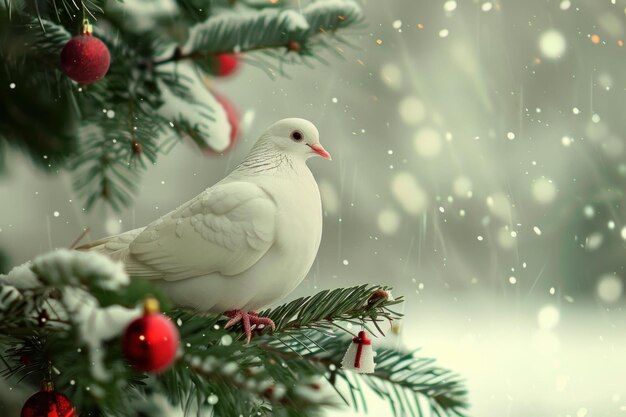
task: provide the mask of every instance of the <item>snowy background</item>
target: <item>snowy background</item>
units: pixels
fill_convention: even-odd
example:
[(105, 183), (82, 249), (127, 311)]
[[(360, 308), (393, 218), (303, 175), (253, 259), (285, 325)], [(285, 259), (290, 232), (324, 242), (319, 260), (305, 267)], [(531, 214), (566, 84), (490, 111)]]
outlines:
[[(308, 278), (292, 296), (312, 293), (318, 289), (372, 282), (391, 285), (407, 299), (401, 334), (384, 342), (416, 347), (466, 377), (474, 416), (626, 416), (626, 390), (622, 381), (626, 363), (626, 320), (622, 295), (626, 248), (626, 159), (625, 155), (626, 49), (622, 48), (626, 27), (626, 0), (434, 1), (397, 0), (393, 2), (368, 1), (363, 4), (369, 25), (352, 38), (359, 48), (343, 48), (344, 61), (332, 59), (330, 67), (286, 68), (291, 78), (270, 81), (262, 71), (248, 66), (233, 78), (214, 85), (234, 102), (246, 120), (240, 144), (226, 157), (206, 157), (189, 145), (179, 145), (144, 175), (134, 207), (118, 215), (100, 208), (85, 214), (66, 174), (46, 177), (18, 153), (9, 158), (9, 174), (0, 178), (0, 247), (6, 249), (15, 265), (52, 248), (68, 246), (86, 226), (92, 228), (91, 239), (147, 224), (222, 178), (247, 152), (263, 128), (283, 117), (305, 117), (319, 125), (322, 143), (333, 154), (334, 161), (312, 160), (310, 165), (319, 181), (325, 208), (324, 236), (318, 258)], [(372, 415), (389, 415), (385, 404), (373, 406)]]

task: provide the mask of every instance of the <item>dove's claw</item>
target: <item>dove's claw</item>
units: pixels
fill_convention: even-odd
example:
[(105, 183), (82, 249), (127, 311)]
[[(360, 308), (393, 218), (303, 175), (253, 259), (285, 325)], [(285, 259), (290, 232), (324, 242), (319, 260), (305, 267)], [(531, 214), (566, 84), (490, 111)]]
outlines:
[(269, 326), (271, 327), (272, 331), (275, 331), (276, 327), (274, 323), (271, 319), (264, 317), (258, 317), (256, 312), (252, 311), (248, 313), (251, 317), (251, 322), (252, 322), (258, 326), (258, 325)]
[(228, 311), (223, 314), (231, 319), (225, 324), (224, 328), (227, 329), (238, 323), (242, 318), (241, 312), (237, 310), (232, 310), (234, 311)]
[(242, 310), (231, 310), (224, 313), (224, 315), (230, 318), (230, 319), (223, 328), (227, 329), (240, 322), (242, 323), (243, 329), (246, 336), (247, 343), (250, 343), (252, 336), (252, 330), (251, 325), (255, 325), (255, 329), (259, 329), (259, 325), (271, 327), (273, 332), (276, 328), (274, 323), (271, 319), (264, 317), (259, 317), (255, 311), (246, 312)]

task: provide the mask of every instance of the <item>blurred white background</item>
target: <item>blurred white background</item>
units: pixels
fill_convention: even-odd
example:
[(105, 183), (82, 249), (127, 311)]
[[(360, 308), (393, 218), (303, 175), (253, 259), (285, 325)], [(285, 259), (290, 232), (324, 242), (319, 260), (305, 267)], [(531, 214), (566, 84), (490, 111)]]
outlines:
[[(626, 416), (626, 394), (622, 380), (626, 365), (626, 326), (622, 295), (626, 244), (625, 201), (626, 169), (623, 105), (626, 99), (625, 0), (433, 1), (398, 0), (391, 2), (363, 2), (369, 24), (351, 38), (357, 47), (342, 49), (343, 61), (332, 58), (330, 66), (286, 68), (289, 77), (270, 81), (262, 71), (247, 67), (231, 79), (215, 81), (215, 87), (232, 100), (243, 115), (243, 136), (234, 150), (224, 157), (206, 157), (190, 144), (179, 144), (144, 175), (134, 207), (117, 214), (100, 207), (86, 214), (66, 172), (50, 177), (33, 168), (24, 156), (11, 154), (7, 175), (0, 177), (0, 244), (16, 265), (54, 247), (68, 246), (88, 226), (91, 239), (141, 226), (171, 210), (223, 177), (247, 152), (265, 126), (283, 117), (305, 117), (318, 124), (323, 145), (332, 153), (334, 161), (313, 160), (310, 164), (320, 184), (325, 210), (324, 236), (316, 264), (293, 297), (327, 288), (371, 282), (392, 285), (396, 294), (406, 296), (401, 334), (380, 342), (416, 347), (466, 378), (470, 392), (471, 416)], [(391, 415), (383, 403), (372, 406), (371, 415)]]

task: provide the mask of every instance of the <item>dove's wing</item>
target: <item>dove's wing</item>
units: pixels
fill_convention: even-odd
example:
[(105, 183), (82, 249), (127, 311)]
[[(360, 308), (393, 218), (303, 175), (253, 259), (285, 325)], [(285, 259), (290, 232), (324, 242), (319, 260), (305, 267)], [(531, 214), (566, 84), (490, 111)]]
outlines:
[(206, 275), (215, 272), (228, 276), (239, 274), (252, 266), (264, 255), (274, 242), (276, 217), (277, 210), (274, 201), (257, 185), (246, 182), (231, 182), (216, 185), (166, 216), (147, 226), (130, 244), (127, 259), (125, 260), (127, 272), (132, 276), (140, 276), (150, 278), (159, 278), (170, 281)]

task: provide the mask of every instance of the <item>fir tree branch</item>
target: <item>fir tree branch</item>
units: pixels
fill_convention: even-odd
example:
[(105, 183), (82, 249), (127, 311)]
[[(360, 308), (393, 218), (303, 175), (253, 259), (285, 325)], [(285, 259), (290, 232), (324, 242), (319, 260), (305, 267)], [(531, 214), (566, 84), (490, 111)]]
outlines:
[[(234, 52), (231, 50), (225, 50), (212, 52), (200, 51), (195, 51), (183, 52), (182, 47), (176, 47), (170, 57), (156, 60), (152, 62), (152, 66), (157, 67), (165, 64), (187, 60), (204, 60), (215, 57), (222, 54), (230, 54)], [(256, 45), (236, 52), (241, 53), (253, 52), (266, 49), (273, 49), (282, 47), (287, 48), (289, 47), (288, 43), (279, 43), (271, 45)]]
[[(10, 17), (7, 9), (0, 9), (0, 48), (0, 57), (6, 64), (0, 71), (2, 85), (15, 87), (0, 89), (0, 107), (7, 110), (0, 115), (0, 140), (26, 150), (35, 162), (51, 171), (69, 168), (77, 171), (74, 187), (84, 198), (87, 209), (103, 199), (117, 210), (129, 205), (136, 191), (141, 169), (154, 162), (171, 133), (181, 138), (189, 136), (201, 149), (222, 150), (229, 144), (226, 119), (218, 102), (198, 94), (198, 81), (204, 74), (193, 74), (193, 80), (178, 76), (182, 66), (165, 64), (187, 60), (206, 73), (215, 73), (215, 56), (221, 53), (260, 52), (240, 58), (267, 71), (270, 78), (282, 72), (285, 63), (309, 63), (307, 59), (317, 47), (333, 47), (333, 40), (342, 41), (335, 32), (362, 21), (362, 13), (356, 2), (350, 0), (316, 1), (299, 10), (285, 8), (284, 2), (267, 7), (237, 6), (237, 13), (223, 11), (224, 2), (212, 2), (209, 6), (198, 0), (180, 0), (178, 13), (184, 17), (183, 22), (173, 23), (167, 19), (168, 31), (156, 29), (163, 23), (156, 18), (151, 30), (143, 31), (125, 23), (127, 15), (122, 6), (110, 6), (99, 0), (77, 2), (53, 0), (50, 7), (35, 8), (27, 4), (15, 4)], [(75, 11), (84, 7), (90, 11), (98, 11), (94, 35), (103, 40), (110, 50), (112, 64), (105, 78), (88, 86), (78, 86), (61, 72), (59, 62), (60, 51), (77, 30), (81, 19)], [(176, 99), (183, 101), (194, 110), (178, 114), (166, 114), (165, 107)], [(184, 47), (173, 48), (179, 32), (200, 18), (207, 20), (192, 27)], [(168, 57), (158, 60), (169, 50), (175, 51)], [(297, 53), (285, 54), (284, 49)]]
[(377, 322), (383, 320), (391, 321), (395, 319), (399, 319), (402, 315), (391, 310), (390, 307), (401, 303), (403, 298), (390, 299), (388, 294), (389, 288), (366, 285), (356, 287), (322, 291), (315, 295), (300, 298), (273, 310), (267, 310), (260, 313), (261, 316), (271, 318), (276, 325), (276, 333), (291, 330), (316, 327), (327, 327), (335, 321)]
[[(365, 402), (356, 400), (360, 394), (360, 389), (350, 382), (350, 378), (361, 380), (377, 395), (396, 407), (395, 416), (420, 416), (424, 414), (422, 402), (427, 403), (431, 413), (437, 414), (462, 416), (466, 415), (467, 401), (467, 392), (461, 379), (450, 371), (434, 365), (435, 360), (416, 356), (417, 350), (406, 352), (384, 347), (374, 347), (376, 351), (376, 371), (371, 374), (353, 374), (341, 368), (341, 359), (351, 340), (343, 336), (328, 337), (311, 330), (303, 330), (301, 334), (308, 333), (309, 344), (304, 347), (301, 341), (295, 341), (286, 346), (273, 340), (257, 345), (261, 349), (286, 361), (304, 359), (330, 373), (329, 381), (334, 384), (338, 378), (344, 380), (345, 389), (350, 391), (353, 406), (366, 406)], [(398, 402), (396, 396), (398, 389), (403, 397), (410, 395), (409, 401)], [(344, 399), (349, 397), (342, 395)]]
[[(257, 372), (248, 372), (248, 378), (243, 378), (226, 367), (211, 369), (211, 366), (205, 366), (212, 361), (201, 362), (198, 357), (187, 356), (180, 360), (180, 364), (187, 367), (198, 375), (204, 378), (219, 378), (224, 382), (233, 386), (240, 390), (244, 390), (252, 393), (260, 400), (277, 405), (303, 411), (313, 406), (328, 405), (336, 405), (336, 402), (329, 396), (323, 401), (310, 402), (306, 397), (300, 397), (295, 394), (295, 390), (299, 386), (287, 387), (285, 392), (279, 394), (276, 382), (267, 379), (268, 376), (262, 374), (263, 370), (257, 369)], [(304, 382), (303, 385), (312, 389), (320, 389), (309, 382)], [(255, 376), (256, 384), (250, 384), (250, 376)], [(217, 364), (214, 359), (213, 365)]]
[(304, 8), (301, 14), (293, 10), (265, 9), (259, 12), (238, 15), (224, 14), (213, 17), (191, 28), (189, 39), (184, 47), (175, 48), (170, 57), (152, 62), (156, 66), (189, 59), (198, 61), (228, 53), (243, 53), (269, 49), (284, 48), (301, 52), (307, 43), (313, 42), (316, 35), (332, 33), (337, 30), (357, 23), (362, 20), (361, 10), (356, 3), (346, 0), (340, 1), (318, 1)]
[[(82, 413), (98, 416), (137, 417), (130, 413), (134, 399), (153, 391), (167, 393), (172, 403), (187, 411), (204, 407), (211, 396), (219, 395), (219, 401), (211, 403), (216, 417), (251, 413), (264, 416), (307, 416), (321, 407), (335, 404), (333, 391), (355, 408), (366, 407), (365, 386), (389, 403), (396, 416), (421, 415), (427, 410), (440, 416), (465, 416), (466, 392), (460, 379), (449, 371), (433, 365), (433, 360), (416, 357), (415, 352), (405, 352), (387, 347), (377, 347), (377, 370), (371, 375), (356, 375), (341, 368), (341, 359), (351, 340), (349, 336), (333, 327), (338, 322), (351, 322), (359, 326), (400, 317), (390, 308), (402, 301), (390, 298), (388, 288), (365, 285), (346, 289), (326, 290), (261, 313), (271, 316), (278, 325), (276, 332), (257, 335), (249, 345), (231, 329), (224, 330), (225, 318), (216, 315), (202, 316), (178, 309), (167, 312), (178, 325), (183, 353), (171, 369), (152, 380), (145, 380), (145, 375), (130, 368), (123, 358), (119, 340), (123, 326), (114, 332), (95, 330), (100, 326), (112, 327), (113, 311), (134, 319), (137, 313), (120, 307), (124, 305), (134, 306), (147, 293), (159, 294), (144, 280), (129, 280), (122, 266), (97, 253), (59, 250), (38, 258), (0, 280), (0, 348), (8, 354), (2, 356), (6, 363), (5, 376), (13, 378), (40, 378), (46, 374), (48, 361), (60, 372), (55, 379), (59, 389), (70, 394)], [(325, 377), (331, 385), (320, 382)]]

